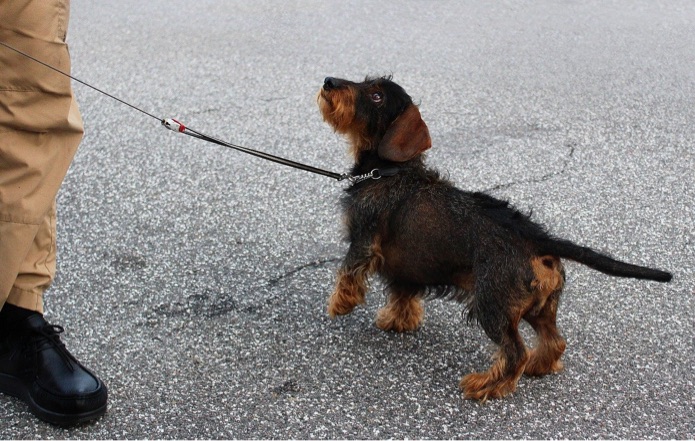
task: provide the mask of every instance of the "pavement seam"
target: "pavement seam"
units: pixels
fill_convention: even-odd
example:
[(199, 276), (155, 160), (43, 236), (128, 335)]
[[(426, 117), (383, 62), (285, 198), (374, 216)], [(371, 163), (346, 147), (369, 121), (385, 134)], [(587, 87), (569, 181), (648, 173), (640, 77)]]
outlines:
[(307, 268), (314, 269), (322, 267), (328, 263), (332, 263), (340, 261), (342, 259), (339, 257), (331, 257), (323, 259), (315, 260), (311, 262), (301, 265), (294, 267), (294, 268), (283, 273), (278, 276), (268, 280), (267, 285), (270, 286), (277, 286), (281, 281), (294, 275), (295, 274), (300, 272)]
[(509, 183), (499, 184), (482, 191), (484, 192), (493, 192), (498, 190), (510, 188), (518, 185), (529, 184), (533, 184), (547, 181), (555, 177), (563, 175), (567, 170), (576, 150), (577, 143), (573, 141), (564, 145), (570, 149), (564, 160), (560, 170), (545, 174), (537, 178), (508, 182)]

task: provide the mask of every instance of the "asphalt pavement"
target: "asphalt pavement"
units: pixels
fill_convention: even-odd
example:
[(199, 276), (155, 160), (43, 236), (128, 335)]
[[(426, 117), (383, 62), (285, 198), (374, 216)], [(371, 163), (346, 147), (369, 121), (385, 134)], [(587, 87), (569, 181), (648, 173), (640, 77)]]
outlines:
[(345, 142), (321, 120), (314, 97), (326, 75), (358, 80), (367, 75), (392, 75), (417, 101), (434, 141), (427, 160), (464, 189), (485, 191), (510, 200), (556, 234), (634, 263), (666, 268), (675, 274), (671, 284), (612, 278), (570, 262), (558, 321), (568, 344), (564, 372), (542, 378), (522, 378), (514, 395), (483, 404), (463, 399), (457, 384), (464, 374), (487, 368), (494, 349), (479, 327), (466, 323), (460, 304), (429, 301), (423, 326), (410, 334), (383, 333), (373, 325), (375, 311), (384, 303), (383, 286), (374, 280), (366, 305), (334, 321), (324, 311), (344, 251), (338, 202), (345, 184), (275, 164), (162, 129), (157, 121), (78, 84), (74, 85), (86, 125), (85, 137), (59, 196), (59, 274), (46, 299), (48, 320), (64, 326), (66, 346), (109, 385), (110, 403), (106, 416), (90, 424), (64, 430), (36, 420), (18, 400), (0, 395), (0, 438), (690, 438), (695, 437), (695, 9), (690, 1), (483, 2), (471, 1), (336, 2), (330, 1), (73, 0), (69, 37), (74, 75), (160, 117), (176, 117), (195, 129), (229, 141), (341, 173), (350, 167)]

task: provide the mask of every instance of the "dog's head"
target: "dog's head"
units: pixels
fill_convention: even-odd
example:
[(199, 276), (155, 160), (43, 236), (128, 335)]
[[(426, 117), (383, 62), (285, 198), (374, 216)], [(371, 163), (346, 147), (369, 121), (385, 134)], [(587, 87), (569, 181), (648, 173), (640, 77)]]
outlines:
[(404, 162), (414, 158), (431, 147), (431, 141), (427, 127), (421, 117), (419, 110), (405, 90), (389, 78), (369, 78), (359, 83), (327, 76), (317, 98), (319, 107), (324, 119), (338, 132), (346, 135), (350, 141), (351, 152), (357, 162), (362, 152), (373, 150), (383, 159), (395, 162)]

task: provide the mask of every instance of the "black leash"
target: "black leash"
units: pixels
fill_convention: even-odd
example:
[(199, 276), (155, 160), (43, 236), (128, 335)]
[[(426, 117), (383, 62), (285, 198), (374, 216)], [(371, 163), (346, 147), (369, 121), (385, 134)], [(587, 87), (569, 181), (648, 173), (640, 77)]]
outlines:
[(130, 107), (158, 121), (165, 127), (173, 131), (191, 136), (211, 143), (230, 148), (261, 158), (280, 164), (332, 178), (340, 181), (347, 180), (354, 184), (370, 179), (379, 179), (385, 176), (394, 176), (398, 171), (398, 167), (389, 167), (381, 169), (375, 169), (366, 174), (355, 176), (346, 173), (341, 174), (325, 170), (297, 162), (256, 150), (227, 142), (192, 129), (173, 118), (161, 118), (106, 92), (52, 66), (1, 41), (1, 45), (52, 70), (117, 101)]
[(245, 147), (226, 142), (202, 133), (186, 126), (174, 118), (160, 119), (163, 126), (173, 131), (191, 136), (208, 142), (227, 147), (258, 157), (277, 163), (336, 179), (340, 181), (353, 178), (346, 174), (340, 174), (311, 166)]

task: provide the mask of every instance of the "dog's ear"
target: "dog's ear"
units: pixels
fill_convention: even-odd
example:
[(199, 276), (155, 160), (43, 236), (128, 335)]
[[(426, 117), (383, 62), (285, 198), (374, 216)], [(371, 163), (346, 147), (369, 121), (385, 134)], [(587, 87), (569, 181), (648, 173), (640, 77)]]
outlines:
[(398, 162), (404, 162), (413, 158), (431, 147), (431, 140), (427, 126), (422, 119), (418, 107), (411, 103), (393, 122), (387, 130), (378, 147), (378, 155), (383, 159)]

